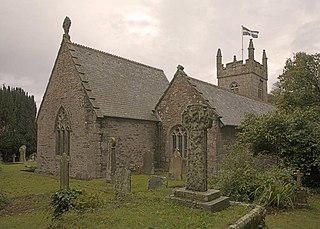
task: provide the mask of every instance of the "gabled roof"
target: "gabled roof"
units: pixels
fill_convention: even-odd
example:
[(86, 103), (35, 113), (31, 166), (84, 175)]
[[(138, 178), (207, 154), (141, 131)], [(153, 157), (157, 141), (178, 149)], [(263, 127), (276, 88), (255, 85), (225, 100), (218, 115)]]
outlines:
[(98, 117), (103, 117), (105, 116), (157, 121), (156, 117), (152, 111), (155, 105), (166, 89), (169, 84), (163, 70), (152, 67), (117, 56), (67, 41), (67, 44), (81, 78), (83, 84), (92, 103)]
[(220, 120), (224, 125), (237, 126), (244, 120), (246, 114), (250, 114), (261, 115), (275, 110), (275, 107), (269, 104), (257, 101), (234, 93), (230, 92), (215, 85), (187, 76), (187, 79), (190, 83), (209, 103), (212, 108), (215, 108), (216, 113), (221, 116)]

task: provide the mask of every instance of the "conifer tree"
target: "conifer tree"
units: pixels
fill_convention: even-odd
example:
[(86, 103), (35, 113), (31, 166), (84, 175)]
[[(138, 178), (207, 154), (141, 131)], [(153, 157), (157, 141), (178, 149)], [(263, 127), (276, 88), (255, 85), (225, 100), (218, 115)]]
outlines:
[(5, 162), (11, 161), (14, 154), (18, 157), (19, 155), (19, 147), (23, 144), (27, 146), (27, 156), (36, 151), (36, 104), (33, 96), (29, 96), (23, 89), (19, 88), (12, 88), (4, 86), (0, 90), (0, 153)]

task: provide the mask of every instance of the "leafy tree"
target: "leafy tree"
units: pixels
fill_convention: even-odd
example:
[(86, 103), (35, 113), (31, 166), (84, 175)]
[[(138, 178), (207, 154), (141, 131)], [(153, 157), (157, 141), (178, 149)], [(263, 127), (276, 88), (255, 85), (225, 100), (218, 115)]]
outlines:
[(5, 161), (11, 161), (14, 153), (18, 156), (19, 152), (19, 147), (24, 143), (27, 147), (27, 153), (31, 153), (36, 151), (36, 124), (35, 120), (36, 116), (36, 104), (33, 96), (29, 96), (23, 89), (19, 88), (12, 88), (4, 86), (0, 90), (0, 153)]
[(315, 108), (319, 109), (320, 105), (320, 54), (309, 55), (303, 52), (299, 52), (294, 55), (294, 57), (287, 60), (282, 74), (278, 77), (279, 81), (278, 85), (275, 85), (277, 90), (281, 92), (278, 95), (278, 101), (277, 105), (282, 109), (289, 111), (296, 108), (308, 109), (309, 108)]
[[(279, 111), (258, 117), (250, 114), (239, 127), (238, 137), (237, 141), (244, 145), (248, 145), (250, 150), (256, 155), (261, 154), (274, 155), (278, 160), (280, 162), (287, 166), (299, 169), (305, 173), (312, 173), (313, 176), (319, 171), (320, 163), (320, 118), (314, 111), (303, 111), (299, 109), (298, 110), (294, 110), (290, 113)], [(320, 182), (319, 180), (313, 182)]]

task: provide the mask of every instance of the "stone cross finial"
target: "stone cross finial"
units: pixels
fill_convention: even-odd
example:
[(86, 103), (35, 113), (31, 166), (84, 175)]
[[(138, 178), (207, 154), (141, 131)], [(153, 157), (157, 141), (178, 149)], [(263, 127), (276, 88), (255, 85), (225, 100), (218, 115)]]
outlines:
[(66, 153), (63, 153), (61, 157), (60, 164), (60, 189), (63, 190), (68, 190), (69, 188), (69, 161), (68, 157)]
[(66, 16), (63, 23), (63, 26), (62, 26), (64, 30), (64, 37), (68, 39), (69, 41), (70, 39), (69, 31), (71, 26), (71, 21), (69, 17), (67, 16)]
[(203, 192), (208, 190), (207, 185), (207, 129), (211, 128), (214, 116), (213, 109), (205, 105), (199, 104), (190, 105), (183, 111), (182, 116), (182, 124), (188, 131), (188, 157), (186, 190), (198, 191)]
[(183, 71), (184, 69), (185, 68), (181, 65), (178, 65), (177, 68), (177, 70), (179, 70)]

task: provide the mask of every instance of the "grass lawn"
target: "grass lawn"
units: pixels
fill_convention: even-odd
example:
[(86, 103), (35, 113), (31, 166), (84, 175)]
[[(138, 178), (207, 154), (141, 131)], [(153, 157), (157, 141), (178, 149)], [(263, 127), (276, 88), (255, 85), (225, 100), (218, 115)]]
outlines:
[[(79, 213), (72, 211), (64, 216), (59, 223), (66, 228), (177, 228), (225, 228), (250, 210), (246, 207), (240, 206), (233, 206), (223, 211), (215, 213), (207, 213), (200, 210), (178, 206), (172, 203), (168, 197), (171, 195), (175, 187), (183, 185), (184, 181), (169, 181), (169, 188), (156, 191), (147, 191), (147, 182), (148, 176), (142, 175), (132, 175), (132, 193), (126, 197), (124, 201), (114, 200), (114, 195), (113, 186), (105, 184), (105, 179), (98, 179), (87, 181), (70, 179), (70, 187), (90, 193), (104, 203), (103, 205), (94, 209)], [(58, 177), (41, 175), (23, 171), (24, 165), (20, 164), (12, 164), (10, 165), (1, 165), (0, 178), (0, 188), (10, 199), (10, 204), (4, 209), (0, 211), (0, 228), (47, 228), (51, 223), (51, 210), (49, 206), (50, 196), (59, 189), (59, 181)]]
[(266, 221), (268, 226), (273, 229), (293, 228), (302, 229), (319, 229), (320, 227), (320, 196), (318, 195), (310, 198), (309, 202), (310, 206), (310, 209), (297, 209), (287, 212), (277, 213), (271, 214), (266, 217)]

